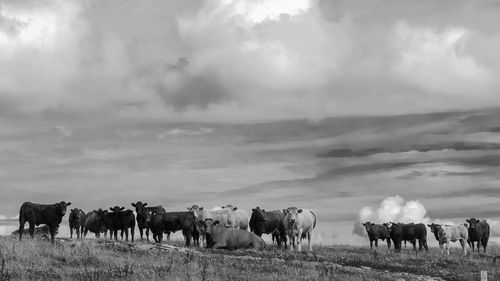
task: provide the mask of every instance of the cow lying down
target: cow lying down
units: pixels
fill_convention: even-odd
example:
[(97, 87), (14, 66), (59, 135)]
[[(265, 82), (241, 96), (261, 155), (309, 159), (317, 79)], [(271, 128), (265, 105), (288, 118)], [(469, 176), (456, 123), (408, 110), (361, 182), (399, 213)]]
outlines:
[(225, 249), (229, 250), (244, 249), (251, 248), (259, 250), (263, 250), (266, 246), (266, 245), (263, 239), (253, 233), (240, 229), (230, 229), (220, 225), (219, 221), (214, 221), (211, 219), (206, 219), (205, 222), (205, 233), (207, 236), (207, 247), (217, 249)]
[[(47, 239), (51, 237), (50, 236), (49, 227), (46, 225), (41, 225), (43, 226), (35, 227), (34, 230), (34, 235), (35, 237)], [(16, 230), (11, 233), (12, 236), (19, 236), (19, 230)], [(29, 229), (23, 229), (23, 235), (29, 235)], [(56, 231), (56, 236), (58, 232), (59, 231)]]

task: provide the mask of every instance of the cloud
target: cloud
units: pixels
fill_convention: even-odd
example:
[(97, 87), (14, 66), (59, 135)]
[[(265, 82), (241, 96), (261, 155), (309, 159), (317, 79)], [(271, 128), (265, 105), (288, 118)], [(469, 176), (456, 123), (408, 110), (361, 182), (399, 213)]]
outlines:
[[(128, 1), (108, 3), (93, 0), (81, 2), (53, 0), (35, 1), (9, 1), (3, 2), (0, 9), (0, 107), (9, 109), (8, 114), (50, 113), (52, 117), (73, 114), (87, 116), (107, 115), (114, 118), (126, 117), (215, 120), (290, 118), (304, 117), (315, 118), (343, 114), (379, 114), (429, 111), (453, 108), (500, 104), (493, 94), (500, 71), (500, 61), (496, 55), (500, 35), (492, 33), (485, 20), (471, 22), (463, 13), (484, 14), (486, 19), (493, 20), (492, 7), (472, 3), (465, 9), (453, 2), (445, 2), (437, 9), (432, 1), (395, 3), (389, 8), (379, 2), (337, 2), (333, 4), (318, 0), (264, 1), (222, 0), (205, 2), (181, 0), (151, 3)], [(442, 16), (438, 18), (429, 16), (429, 11)]]
[(358, 216), (358, 220), (353, 224), (353, 233), (363, 236), (365, 236), (365, 229), (361, 227), (361, 223), (368, 222), (376, 223), (397, 222), (408, 223), (412, 222), (417, 223), (430, 223), (431, 219), (426, 216), (427, 211), (423, 204), (417, 200), (404, 201), (406, 200), (398, 195), (385, 198), (380, 204), (376, 210), (369, 206), (366, 206), (360, 209)]

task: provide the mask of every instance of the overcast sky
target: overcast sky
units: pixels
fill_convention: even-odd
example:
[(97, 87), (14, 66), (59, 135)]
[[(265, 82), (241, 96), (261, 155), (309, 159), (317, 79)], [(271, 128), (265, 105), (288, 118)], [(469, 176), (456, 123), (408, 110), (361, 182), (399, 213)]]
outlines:
[(0, 114), (10, 116), (50, 113), (59, 116), (72, 115), (147, 118), (163, 118), (181, 120), (244, 120), (305, 117), (316, 119), (326, 116), (352, 114), (390, 114), (500, 105), (500, 98), (495, 90), (500, 82), (500, 32), (496, 27), (500, 25), (500, 5), (495, 1), (426, 1), (399, 1), (243, 0), (99, 1), (33, 0), (29, 1), (0, 0)]

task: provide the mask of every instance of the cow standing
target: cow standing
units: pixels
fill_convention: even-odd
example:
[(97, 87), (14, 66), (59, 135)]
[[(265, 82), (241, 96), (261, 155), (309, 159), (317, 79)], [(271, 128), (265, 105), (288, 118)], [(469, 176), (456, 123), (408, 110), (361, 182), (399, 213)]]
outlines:
[(257, 207), (252, 210), (252, 214), (250, 220), (250, 230), (254, 233), (260, 237), (264, 234), (271, 234), (274, 242), (275, 239), (279, 247), (283, 242), (286, 248), (287, 236), (285, 226), (285, 214), (280, 210), (266, 211)]
[(411, 223), (407, 224), (399, 223), (391, 223), (390, 230), (390, 237), (393, 242), (396, 251), (401, 251), (402, 241), (410, 241), (412, 244), (415, 251), (416, 249), (416, 242), (418, 239), (419, 245), (419, 249), (421, 252), (424, 247), (426, 251), (428, 251), (427, 238), (427, 229), (425, 225), (421, 223), (417, 224)]
[(161, 243), (163, 238), (163, 232), (174, 232), (182, 229), (182, 233), (185, 239), (185, 245), (189, 247), (191, 242), (192, 235), (194, 230), (195, 217), (192, 212), (171, 212), (161, 213), (153, 212), (150, 225), (153, 236), (156, 243)]
[(19, 219), (19, 240), (22, 241), (22, 235), (25, 223), (28, 222), (29, 224), (29, 232), (31, 237), (34, 238), (34, 230), (35, 226), (42, 224), (46, 224), (49, 228), (51, 241), (54, 245), (55, 240), (54, 238), (64, 215), (66, 214), (67, 210), (67, 206), (71, 205), (71, 202), (62, 201), (54, 204), (38, 204), (30, 202), (24, 202), (20, 208)]
[(289, 240), (290, 250), (292, 250), (297, 242), (297, 249), (300, 253), (301, 249), (301, 239), (307, 237), (309, 246), (307, 250), (312, 251), (312, 243), (311, 245), (312, 232), (315, 227), (317, 222), (316, 215), (312, 211), (305, 209), (300, 209), (295, 207), (291, 207), (283, 210), (285, 214), (285, 226), (286, 230)]
[(370, 242), (370, 249), (374, 248), (373, 247), (373, 242), (375, 242), (375, 247), (378, 247), (378, 239), (381, 239), (382, 241), (387, 240), (387, 246), (390, 250), (391, 243), (390, 232), (387, 226), (387, 225), (376, 224), (369, 222), (365, 222), (367, 223), (362, 223), (362, 224), (365, 228), (369, 238)]
[(82, 209), (75, 208), (71, 209), (69, 217), (70, 238), (72, 238), (73, 234), (73, 230), (76, 230), (77, 239), (80, 239), (81, 235), (83, 235), (85, 220), (85, 214)]
[(467, 249), (465, 245), (468, 240), (468, 230), (465, 225), (461, 224), (457, 225), (441, 225), (433, 223), (428, 225), (431, 229), (435, 236), (438, 242), (441, 249), (441, 253), (443, 253), (443, 245), (446, 244), (446, 251), (449, 256), (449, 245), (450, 241), (453, 242), (459, 241), (462, 247), (464, 255), (465, 257), (467, 254)]
[(474, 251), (474, 242), (477, 242), (477, 249), (479, 254), (480, 249), (480, 245), (482, 245), (485, 253), (490, 235), (490, 227), (488, 223), (484, 220), (480, 221), (474, 218), (471, 218), (466, 220), (469, 224), (468, 229), (468, 243), (472, 248), (473, 253)]
[(249, 217), (247, 213), (243, 210), (237, 208), (232, 205), (227, 205), (222, 207), (222, 209), (226, 209), (231, 211), (234, 218), (233, 226), (232, 224), (228, 226), (235, 229), (239, 229), (248, 230), (249, 222)]
[(96, 238), (100, 238), (100, 233), (105, 233), (107, 232), (107, 228), (104, 221), (104, 215), (105, 211), (103, 211), (100, 207), (99, 209), (90, 211), (86, 215), (86, 217), (84, 225), (84, 231), (83, 236), (86, 237), (88, 232), (90, 231), (90, 232), (94, 233)]
[(221, 226), (218, 221), (214, 221), (208, 218), (205, 222), (205, 231), (207, 235), (207, 240), (211, 242), (206, 246), (208, 247), (216, 249), (223, 249), (232, 250), (252, 248), (258, 250), (263, 250), (266, 246), (266, 245), (263, 239), (253, 233), (240, 229), (231, 229)]
[(131, 205), (136, 208), (135, 209), (137, 214), (136, 218), (141, 240), (143, 239), (143, 231), (145, 230), (146, 234), (146, 238), (148, 242), (149, 240), (149, 233), (150, 229), (149, 225), (151, 218), (152, 212), (155, 212), (159, 214), (167, 212), (166, 211), (162, 206), (146, 207), (148, 203), (143, 203), (140, 201), (136, 202), (138, 203), (131, 203)]
[(110, 207), (111, 212), (106, 212), (104, 216), (107, 228), (111, 230), (110, 233), (110, 237), (114, 236), (115, 240), (117, 240), (117, 233), (119, 229), (121, 232), (121, 238), (122, 240), (125, 232), (125, 240), (128, 241), (128, 237), (129, 233), (128, 234), (129, 227), (131, 234), (131, 241), (134, 242), (135, 220), (135, 216), (132, 210), (123, 210), (126, 208), (122, 207), (114, 206), (116, 207)]

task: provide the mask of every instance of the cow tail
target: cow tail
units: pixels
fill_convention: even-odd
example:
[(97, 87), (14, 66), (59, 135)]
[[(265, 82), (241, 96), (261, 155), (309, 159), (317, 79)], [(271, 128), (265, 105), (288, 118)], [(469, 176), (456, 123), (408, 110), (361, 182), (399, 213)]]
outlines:
[(315, 213), (311, 211), (310, 211), (312, 215), (313, 213), (314, 218), (314, 221), (313, 228), (317, 227), (316, 226), (317, 219), (315, 214), (314, 214)]

